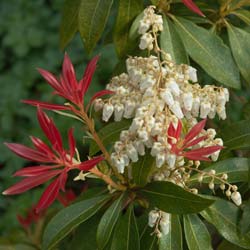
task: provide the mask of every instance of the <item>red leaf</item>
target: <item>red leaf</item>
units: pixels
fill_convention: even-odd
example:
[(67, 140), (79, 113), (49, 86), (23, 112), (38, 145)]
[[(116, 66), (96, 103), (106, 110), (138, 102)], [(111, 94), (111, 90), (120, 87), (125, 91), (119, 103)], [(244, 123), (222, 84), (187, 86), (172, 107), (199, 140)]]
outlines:
[(196, 13), (201, 16), (205, 17), (205, 16), (201, 11), (195, 4), (192, 0), (182, 0), (183, 4), (192, 11)]
[(206, 119), (205, 119), (201, 121), (191, 128), (191, 129), (185, 137), (184, 140), (184, 144), (188, 143), (189, 142), (198, 135), (199, 135), (201, 131), (202, 131), (205, 126), (206, 122)]
[(51, 159), (47, 157), (48, 156), (36, 150), (25, 146), (21, 144), (13, 143), (5, 143), (6, 146), (12, 151), (19, 156), (28, 160), (40, 162), (51, 162)]
[(182, 124), (180, 120), (178, 120), (178, 124), (176, 129), (175, 132), (174, 137), (177, 139), (180, 137), (182, 129)]
[(198, 138), (193, 140), (185, 145), (184, 144), (183, 148), (187, 148), (193, 146), (206, 139), (207, 139), (207, 136), (202, 136)]
[(25, 167), (17, 171), (12, 175), (15, 176), (23, 176), (27, 177), (40, 175), (46, 172), (51, 170), (51, 169), (59, 167), (58, 165), (50, 166), (44, 165), (46, 166), (41, 165), (39, 166), (35, 166)]
[(187, 157), (194, 156), (206, 156), (210, 155), (215, 152), (224, 148), (221, 146), (207, 146), (209, 147), (205, 147), (197, 149), (191, 150), (187, 152), (183, 152), (185, 153), (183, 155)]
[(58, 177), (57, 179), (50, 183), (50, 185), (46, 188), (41, 197), (35, 209), (37, 213), (41, 212), (41, 210), (43, 210), (49, 207), (54, 201), (56, 199), (59, 192), (60, 187), (59, 182), (60, 184), (60, 180)]
[(73, 128), (71, 128), (68, 132), (68, 141), (70, 149), (70, 157), (72, 158), (74, 156), (75, 152), (76, 144), (73, 134)]
[(22, 100), (23, 103), (38, 107), (38, 106), (44, 109), (51, 110), (70, 110), (70, 107), (62, 105), (52, 104), (44, 102), (42, 102), (34, 100)]
[(96, 165), (101, 161), (105, 159), (104, 158), (103, 156), (100, 156), (96, 157), (90, 160), (88, 160), (77, 165), (74, 166), (80, 170), (87, 171), (94, 167)]
[(54, 157), (54, 154), (48, 146), (40, 139), (34, 136), (30, 136), (31, 140), (33, 144), (36, 148), (37, 150), (41, 151), (46, 154), (47, 154), (48, 158), (50, 158), (52, 161)]
[(95, 71), (97, 62), (99, 58), (99, 56), (95, 56), (89, 63), (86, 68), (84, 74), (84, 75), (81, 81), (80, 82), (80, 94), (82, 98), (87, 91), (92, 80), (93, 75)]
[(37, 176), (28, 177), (22, 180), (9, 188), (3, 192), (3, 195), (12, 195), (22, 193), (35, 187), (38, 186), (43, 183), (57, 175), (63, 171), (61, 170), (53, 170)]

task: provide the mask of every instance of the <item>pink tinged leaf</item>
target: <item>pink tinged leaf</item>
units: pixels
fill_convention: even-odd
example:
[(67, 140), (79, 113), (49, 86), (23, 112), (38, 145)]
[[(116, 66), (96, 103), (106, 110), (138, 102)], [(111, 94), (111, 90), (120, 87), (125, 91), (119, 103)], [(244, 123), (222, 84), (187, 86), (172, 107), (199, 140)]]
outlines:
[(32, 222), (32, 218), (29, 217), (25, 218), (20, 215), (17, 215), (17, 218), (21, 226), (25, 229), (27, 229), (30, 225)]
[(80, 82), (80, 93), (82, 99), (83, 97), (87, 91), (92, 80), (93, 75), (95, 71), (97, 62), (99, 60), (99, 56), (95, 56), (89, 63), (86, 68), (84, 74), (83, 78)]
[(74, 192), (72, 191), (74, 190), (69, 189), (71, 190), (67, 190), (63, 195), (59, 193), (57, 197), (58, 201), (64, 206), (66, 207), (67, 206), (73, 201), (76, 199), (76, 196)]
[(210, 155), (224, 148), (221, 146), (207, 146), (209, 147), (204, 147), (197, 149), (191, 150), (186, 152), (185, 151), (183, 155), (187, 157), (193, 156), (196, 157), (201, 156), (201, 157)]
[(201, 121), (191, 128), (191, 129), (185, 137), (184, 140), (184, 144), (188, 143), (189, 142), (198, 135), (199, 135), (201, 131), (202, 131), (205, 126), (206, 122), (206, 119), (205, 119)]
[(78, 168), (80, 170), (87, 171), (94, 167), (95, 166), (101, 161), (105, 159), (104, 158), (103, 156), (100, 156), (96, 157), (90, 160), (88, 160), (79, 164), (75, 165), (74, 167)]
[(193, 146), (201, 142), (202, 141), (206, 140), (207, 138), (207, 136), (202, 136), (198, 138), (193, 140), (190, 142), (184, 145), (183, 148), (188, 148)]
[(59, 177), (60, 182), (59, 183), (60, 189), (63, 191), (65, 191), (65, 187), (68, 176), (67, 171), (64, 170)]
[(70, 157), (72, 158), (74, 156), (75, 152), (76, 144), (73, 134), (73, 128), (71, 128), (68, 132), (68, 140), (70, 151)]
[(44, 165), (46, 166), (39, 165), (41, 166), (35, 166), (25, 167), (17, 171), (12, 175), (15, 176), (21, 176), (26, 177), (37, 176), (47, 172), (53, 169), (54, 168), (61, 167), (58, 165), (50, 166)]
[(51, 182), (50, 184), (45, 190), (42, 195), (35, 209), (37, 213), (38, 213), (47, 208), (52, 204), (57, 197), (60, 189), (60, 179), (58, 178)]
[(12, 186), (3, 192), (3, 195), (10, 195), (19, 194), (38, 186), (52, 178), (62, 172), (62, 170), (50, 170), (52, 171), (48, 172), (35, 176), (28, 177), (22, 180), (16, 184)]
[(177, 128), (176, 128), (174, 137), (178, 140), (181, 134), (182, 128), (182, 124), (180, 120), (178, 120), (178, 123)]
[(60, 92), (61, 90), (61, 86), (59, 82), (55, 76), (49, 72), (45, 70), (38, 68), (39, 73), (43, 76), (43, 77), (51, 86), (51, 87)]
[(175, 137), (175, 133), (176, 131), (174, 126), (172, 122), (171, 122), (168, 128), (168, 129), (167, 133), (169, 137)]
[(13, 143), (5, 143), (6, 146), (12, 151), (19, 156), (26, 159), (31, 161), (42, 162), (51, 162), (51, 159), (47, 157), (47, 155), (36, 150), (25, 146), (21, 144)]
[(51, 158), (52, 162), (54, 158), (54, 154), (50, 148), (40, 139), (34, 136), (30, 136), (31, 140), (33, 144), (36, 148), (38, 150), (46, 154), (47, 154), (48, 158)]
[(22, 103), (28, 104), (33, 106), (38, 107), (38, 106), (44, 109), (51, 110), (70, 110), (70, 107), (62, 105), (52, 104), (44, 102), (42, 102), (34, 100), (22, 100)]
[(205, 17), (205, 16), (197, 6), (192, 0), (182, 0), (183, 4), (192, 11), (196, 13), (201, 16)]

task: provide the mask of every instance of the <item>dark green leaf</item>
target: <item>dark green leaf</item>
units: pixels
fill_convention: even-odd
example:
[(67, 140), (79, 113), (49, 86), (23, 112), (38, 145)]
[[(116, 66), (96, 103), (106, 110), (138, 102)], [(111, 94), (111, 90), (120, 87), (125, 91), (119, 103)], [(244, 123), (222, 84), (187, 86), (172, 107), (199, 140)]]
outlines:
[[(134, 18), (142, 11), (143, 7), (143, 1), (141, 0), (137, 1), (131, 0), (120, 0), (119, 5), (118, 15), (117, 18), (114, 33), (114, 42), (116, 46), (116, 50), (119, 56), (122, 57), (126, 54), (129, 48), (131, 47), (131, 43), (129, 43), (129, 32), (131, 24)], [(132, 46), (134, 46), (133, 43)]]
[(184, 63), (187, 64), (189, 63), (185, 48), (174, 26), (168, 17), (164, 16), (163, 17), (163, 30), (161, 33), (160, 37), (160, 41), (161, 49), (170, 54), (173, 60), (178, 64)]
[(227, 26), (229, 38), (230, 46), (235, 60), (239, 68), (242, 75), (247, 82), (250, 83), (250, 69), (249, 71), (250, 65), (250, 46), (248, 41), (250, 40), (250, 33), (247, 32), (239, 28), (237, 28), (229, 24)]
[[(118, 140), (119, 140), (120, 135), (121, 131), (126, 130), (128, 129), (131, 123), (131, 121), (129, 120), (125, 120), (125, 119), (120, 122), (114, 122), (107, 125), (98, 131), (98, 134), (104, 145), (106, 147), (112, 144)], [(97, 144), (93, 141), (90, 146), (90, 153), (89, 151), (90, 156), (92, 156), (98, 152), (100, 150)]]
[(239, 223), (239, 215), (240, 211), (239, 208), (232, 203), (224, 200), (217, 200), (215, 203), (205, 210), (201, 212), (201, 214), (209, 223), (213, 224), (221, 235), (226, 239), (232, 243), (244, 248), (249, 249), (250, 249), (250, 232), (244, 235), (243, 236), (240, 232)]
[(64, 49), (67, 45), (70, 42), (77, 31), (78, 29), (78, 17), (79, 9), (81, 2), (81, 0), (65, 0), (63, 8), (62, 19), (60, 29), (60, 45), (61, 49)]
[(224, 128), (223, 129), (220, 134), (224, 142), (224, 144), (226, 148), (225, 150), (233, 150), (237, 149), (250, 148), (250, 120), (241, 120), (243, 121), (236, 122)]
[(155, 165), (155, 158), (152, 157), (149, 151), (147, 151), (145, 155), (140, 157), (139, 156), (139, 161), (132, 163), (132, 174), (135, 185), (136, 184), (140, 186), (143, 186), (147, 184), (149, 176), (152, 170)]
[(97, 236), (96, 234), (98, 249), (104, 249), (109, 240), (113, 230), (117, 222), (119, 216), (121, 212), (122, 204), (124, 196), (125, 195), (121, 195), (117, 200), (115, 200), (112, 204), (106, 211), (102, 217), (98, 226), (97, 231)]
[[(230, 158), (213, 164), (207, 168), (202, 171), (207, 172), (208, 172), (213, 169), (216, 171), (216, 176), (220, 176), (224, 173), (228, 174), (228, 181), (229, 183), (242, 182), (247, 182), (248, 180), (248, 174), (250, 167), (250, 160), (247, 158)], [(198, 181), (198, 173), (190, 178), (190, 183), (194, 183)], [(211, 181), (211, 178), (206, 176), (202, 179), (204, 183), (207, 183)], [(216, 181), (215, 179), (215, 183), (221, 183)]]
[(79, 11), (79, 21), (78, 19), (79, 25), (79, 30), (85, 46), (87, 53), (91, 53), (101, 36), (106, 24), (107, 20), (108, 19), (113, 2), (113, 0), (81, 0), (81, 3)]
[(182, 230), (179, 218), (179, 216), (177, 215), (172, 214), (171, 216), (170, 227), (169, 233), (165, 235), (161, 235), (163, 236), (159, 239), (159, 250), (174, 250), (179, 249), (177, 250), (182, 250)]
[(241, 216), (240, 224), (241, 232), (244, 234), (250, 231), (250, 200), (244, 204), (242, 210), (243, 208), (242, 218)]
[(153, 182), (149, 184), (141, 191), (144, 196), (149, 200), (151, 207), (156, 207), (166, 212), (176, 214), (183, 214), (199, 212), (212, 204), (214, 200), (209, 199), (193, 194), (174, 184), (169, 182)]
[(234, 12), (230, 13), (235, 15), (248, 25), (250, 25), (250, 12), (249, 10), (241, 9), (237, 9), (239, 10), (235, 10)]
[(210, 32), (204, 28), (200, 27), (192, 22), (187, 20), (183, 18), (179, 18), (175, 17), (174, 19), (177, 30), (181, 38), (188, 53), (194, 61), (195, 61), (212, 77), (218, 81), (230, 87), (236, 88), (240, 88), (240, 82), (239, 73), (237, 68), (234, 62), (229, 49), (223, 42), (216, 34)]
[(55, 245), (75, 228), (80, 224), (88, 219), (96, 213), (106, 202), (109, 196), (101, 196), (93, 198), (76, 203), (73, 204), (57, 213), (48, 224), (45, 230), (43, 237), (43, 248), (47, 250), (52, 249)]
[(148, 226), (148, 223), (146, 223), (144, 229), (143, 233), (140, 238), (140, 246), (142, 250), (158, 250), (158, 239), (156, 235), (157, 234), (151, 234), (153, 233), (153, 229)]
[(212, 250), (211, 239), (210, 235), (206, 227), (197, 214), (191, 214), (189, 215), (185, 215), (184, 218), (184, 227), (186, 240), (189, 248), (189, 250), (201, 250), (205, 249), (208, 250)]
[(250, 120), (250, 102), (247, 102), (243, 107), (242, 111), (243, 117), (244, 119), (249, 120)]
[(219, 246), (217, 250), (243, 250), (246, 248), (242, 248), (235, 245), (225, 240), (223, 240), (221, 244)]
[(112, 240), (111, 250), (140, 250), (140, 245), (139, 234), (133, 209), (133, 206), (131, 205), (126, 212), (126, 213), (119, 218), (114, 234), (113, 241)]

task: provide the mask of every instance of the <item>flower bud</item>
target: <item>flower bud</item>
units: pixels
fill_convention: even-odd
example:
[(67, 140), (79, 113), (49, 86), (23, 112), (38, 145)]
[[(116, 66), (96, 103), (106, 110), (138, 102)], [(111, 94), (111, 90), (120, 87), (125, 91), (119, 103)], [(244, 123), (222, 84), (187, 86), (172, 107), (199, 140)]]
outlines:
[(114, 109), (113, 105), (109, 103), (106, 103), (103, 108), (103, 112), (102, 117), (103, 121), (107, 122), (109, 120), (113, 113)]
[(155, 211), (156, 210), (151, 210), (153, 211), (150, 211), (148, 219), (148, 224), (150, 227), (154, 227), (156, 222), (159, 217), (159, 212)]
[(241, 195), (239, 192), (235, 191), (234, 191), (231, 196), (232, 201), (238, 206), (240, 206), (242, 204), (242, 200)]

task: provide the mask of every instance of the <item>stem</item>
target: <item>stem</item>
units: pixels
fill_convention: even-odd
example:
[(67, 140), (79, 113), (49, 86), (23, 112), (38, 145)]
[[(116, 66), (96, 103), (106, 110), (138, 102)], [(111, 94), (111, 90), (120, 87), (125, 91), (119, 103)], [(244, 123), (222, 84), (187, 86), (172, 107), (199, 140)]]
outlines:
[(117, 190), (123, 191), (126, 190), (126, 187), (122, 185), (120, 185), (114, 182), (109, 176), (104, 174), (95, 167), (95, 168), (90, 169), (89, 172), (90, 172), (95, 175), (101, 178), (102, 179), (108, 184)]

